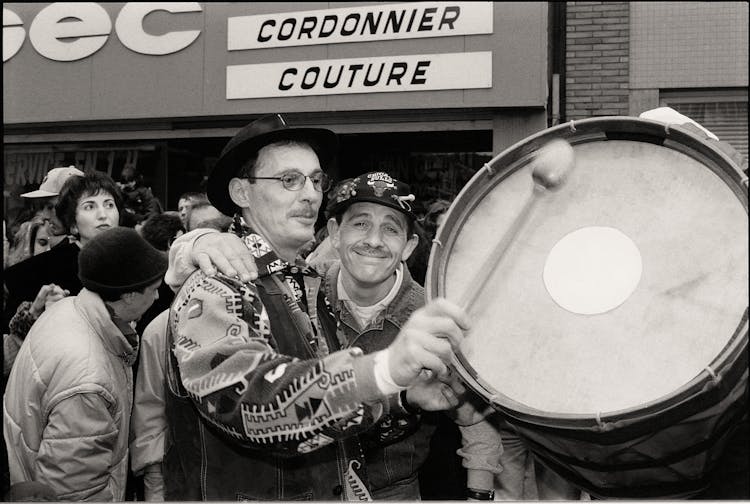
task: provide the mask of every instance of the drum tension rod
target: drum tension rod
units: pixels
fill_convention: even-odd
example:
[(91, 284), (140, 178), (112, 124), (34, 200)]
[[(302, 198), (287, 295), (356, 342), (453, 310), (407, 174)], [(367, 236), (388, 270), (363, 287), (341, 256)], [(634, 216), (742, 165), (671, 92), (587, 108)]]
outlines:
[(486, 163), (484, 163), (483, 168), (486, 168), (490, 175), (494, 175), (495, 174), (495, 170), (494, 169), (490, 164)]
[(432, 243), (436, 244), (440, 247), (442, 248), (443, 246), (442, 242), (437, 238), (433, 238), (435, 239), (432, 239)]
[(610, 422), (606, 422), (601, 419), (601, 412), (597, 412), (595, 417), (598, 427), (604, 432), (612, 430), (614, 428), (614, 424)]
[(712, 380), (715, 385), (719, 385), (720, 379), (714, 370), (709, 366), (708, 365), (705, 369), (706, 372), (711, 376)]

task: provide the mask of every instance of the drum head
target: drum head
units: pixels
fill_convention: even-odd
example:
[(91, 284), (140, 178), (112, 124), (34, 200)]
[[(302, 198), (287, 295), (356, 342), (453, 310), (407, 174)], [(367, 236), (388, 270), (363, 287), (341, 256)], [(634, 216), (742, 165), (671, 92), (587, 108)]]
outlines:
[[(487, 256), (528, 205), (529, 215), (504, 254), (475, 305), (468, 308), (473, 325), (461, 348), (464, 372), (484, 385), (491, 400), (508, 409), (553, 416), (576, 415), (591, 416), (634, 409), (672, 395), (711, 366), (737, 333), (746, 330), (745, 314), (748, 302), (748, 222), (746, 189), (737, 180), (739, 172), (690, 133), (664, 134), (664, 125), (631, 118), (580, 121), (575, 132), (564, 126), (550, 129), (505, 151), (474, 177), (453, 203), (431, 255), (427, 288), (428, 296), (443, 296), (458, 303)], [(563, 135), (572, 144), (575, 162), (566, 182), (556, 190), (534, 193), (532, 149)]]

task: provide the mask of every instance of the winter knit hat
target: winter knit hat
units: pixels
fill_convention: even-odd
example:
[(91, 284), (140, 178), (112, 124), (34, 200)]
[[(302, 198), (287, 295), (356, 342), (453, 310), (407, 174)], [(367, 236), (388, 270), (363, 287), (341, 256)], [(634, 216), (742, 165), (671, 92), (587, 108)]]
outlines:
[(124, 227), (115, 227), (99, 234), (90, 240), (81, 250), (78, 259), (78, 275), (84, 287), (98, 294), (114, 294), (140, 291), (163, 277), (167, 269), (168, 263), (166, 255), (152, 246), (133, 229)]

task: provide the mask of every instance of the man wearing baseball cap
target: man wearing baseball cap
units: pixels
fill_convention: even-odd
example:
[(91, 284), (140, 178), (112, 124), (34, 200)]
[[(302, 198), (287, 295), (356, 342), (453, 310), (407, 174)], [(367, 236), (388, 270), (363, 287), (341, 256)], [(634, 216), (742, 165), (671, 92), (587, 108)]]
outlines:
[(60, 243), (67, 235), (67, 231), (64, 225), (60, 221), (55, 212), (54, 207), (57, 202), (57, 198), (64, 184), (70, 177), (77, 176), (84, 176), (83, 172), (71, 164), (70, 166), (53, 168), (48, 172), (37, 190), (32, 191), (21, 194), (21, 197), (34, 200), (40, 202), (42, 208), (39, 210), (43, 217), (49, 221), (50, 241), (50, 247), (53, 247)]
[[(383, 172), (370, 172), (342, 182), (329, 193), (329, 203), (326, 211), (330, 241), (340, 260), (331, 264), (325, 275), (327, 295), (339, 324), (339, 337), (361, 348), (367, 354), (385, 349), (392, 343), (412, 313), (425, 305), (424, 288), (413, 279), (405, 263), (417, 245), (418, 237), (414, 229), (416, 217), (411, 208), (415, 198), (408, 185)], [(366, 435), (367, 442), (366, 453), (373, 498), (377, 500), (420, 500), (418, 473), (428, 456), (430, 440), (436, 426), (422, 422), (419, 406), (428, 409), (445, 409), (446, 405), (432, 403), (442, 397), (440, 387), (425, 388), (415, 386), (401, 392), (401, 403), (407, 410), (407, 414), (396, 414), (385, 423), (391, 430), (390, 435)], [(449, 395), (447, 384), (440, 384)]]
[(46, 485), (57, 500), (124, 501), (128, 464), (129, 421), (132, 407), (133, 374), (132, 367), (138, 352), (138, 336), (131, 326), (156, 300), (167, 264), (165, 256), (150, 245), (133, 229), (117, 227), (98, 234), (83, 247), (78, 257), (78, 272), (83, 288), (78, 295), (60, 300), (44, 312), (31, 329), (20, 349), (9, 378), (4, 399), (4, 434), (8, 449), (11, 484), (23, 487), (31, 482)]
[[(207, 183), (210, 202), (227, 215), (234, 215), (233, 230), (254, 258), (259, 273), (254, 284), (224, 275), (208, 276), (202, 271), (194, 272), (181, 287), (171, 309), (169, 331), (173, 351), (166, 373), (169, 386), (166, 409), (175, 449), (164, 460), (166, 498), (223, 500), (229, 498), (265, 499), (368, 500), (372, 490), (360, 435), (389, 414), (405, 414), (401, 391), (418, 382), (425, 368), (445, 380), (453, 347), (459, 343), (469, 322), (461, 309), (445, 300), (438, 300), (412, 314), (387, 348), (366, 354), (336, 333), (336, 318), (321, 286), (321, 279), (297, 254), (311, 239), (323, 193), (331, 185), (324, 171), (336, 151), (336, 136), (328, 130), (290, 127), (280, 115), (262, 117), (241, 130), (226, 146)], [(193, 256), (230, 236), (196, 230), (177, 241), (187, 245), (169, 252), (174, 261), (194, 245)], [(189, 420), (197, 409), (203, 422)]]

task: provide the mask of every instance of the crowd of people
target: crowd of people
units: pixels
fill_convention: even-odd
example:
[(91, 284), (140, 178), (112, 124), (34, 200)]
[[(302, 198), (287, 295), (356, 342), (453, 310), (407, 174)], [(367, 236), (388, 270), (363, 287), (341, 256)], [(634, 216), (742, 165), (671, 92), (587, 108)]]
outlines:
[[(588, 495), (539, 463), (503, 416), (463, 385), (451, 368), (451, 358), (472, 322), (462, 308), (445, 299), (425, 300), (424, 285), (431, 244), (450, 207), (451, 201), (416, 202), (409, 186), (383, 172), (369, 172), (334, 184), (325, 170), (338, 151), (337, 136), (329, 130), (291, 127), (279, 114), (254, 120), (228, 142), (208, 179), (206, 193), (189, 192), (180, 196), (177, 211), (165, 211), (135, 170), (126, 170), (117, 182), (103, 172), (83, 172), (72, 166), (52, 169), (37, 190), (21, 195), (35, 203), (10, 229), (4, 257), (4, 398), (5, 498), (12, 500), (414, 500), (425, 498), (488, 500), (588, 499)], [(434, 488), (452, 478), (461, 486), (457, 494)], [(325, 226), (315, 229), (324, 200)]]

